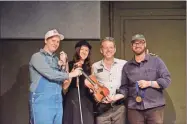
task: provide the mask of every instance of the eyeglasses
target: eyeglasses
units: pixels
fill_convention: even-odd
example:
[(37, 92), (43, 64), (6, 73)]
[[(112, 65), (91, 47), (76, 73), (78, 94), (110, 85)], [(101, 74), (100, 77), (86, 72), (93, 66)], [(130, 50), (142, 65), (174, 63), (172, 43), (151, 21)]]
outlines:
[(145, 41), (138, 41), (140, 42), (136, 42), (132, 43), (133, 48), (134, 47), (140, 45), (141, 45), (141, 46), (145, 44)]

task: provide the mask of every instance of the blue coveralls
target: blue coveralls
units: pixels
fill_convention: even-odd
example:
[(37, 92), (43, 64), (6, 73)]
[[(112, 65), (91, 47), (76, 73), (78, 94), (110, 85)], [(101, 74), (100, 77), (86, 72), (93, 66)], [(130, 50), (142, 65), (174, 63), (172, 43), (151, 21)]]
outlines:
[(42, 48), (40, 51), (32, 55), (29, 65), (30, 77), (31, 81), (30, 90), (30, 97), (29, 101), (30, 105), (30, 120), (31, 124), (62, 124), (63, 109), (62, 106), (63, 99), (61, 94), (62, 86), (61, 88), (62, 83), (64, 80), (69, 78), (67, 73), (63, 71), (60, 71), (60, 69), (58, 65), (58, 58), (55, 54), (51, 55), (43, 50)]

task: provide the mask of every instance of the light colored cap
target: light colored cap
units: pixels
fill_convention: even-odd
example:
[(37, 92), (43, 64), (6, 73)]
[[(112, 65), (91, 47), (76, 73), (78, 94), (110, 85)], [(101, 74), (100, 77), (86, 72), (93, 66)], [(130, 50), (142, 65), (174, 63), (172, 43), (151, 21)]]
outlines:
[(137, 34), (133, 36), (132, 37), (131, 43), (132, 42), (136, 40), (142, 40), (146, 41), (144, 35), (140, 34)]
[(60, 35), (59, 32), (55, 29), (48, 31), (45, 35), (45, 40), (53, 36), (59, 36), (61, 41), (62, 39), (63, 41), (64, 37), (61, 33)]

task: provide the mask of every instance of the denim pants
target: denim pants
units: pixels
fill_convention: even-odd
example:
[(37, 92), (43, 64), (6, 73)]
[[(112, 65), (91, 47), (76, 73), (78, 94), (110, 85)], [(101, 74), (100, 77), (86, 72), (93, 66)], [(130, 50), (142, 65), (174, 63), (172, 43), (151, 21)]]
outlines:
[(41, 80), (40, 80), (39, 84), (35, 92), (30, 92), (30, 101), (29, 99), (30, 107), (30, 123), (33, 124), (62, 124), (62, 118), (63, 114), (62, 101), (61, 89), (60, 85), (58, 86), (59, 85), (55, 83), (47, 82), (47, 80), (43, 79)]

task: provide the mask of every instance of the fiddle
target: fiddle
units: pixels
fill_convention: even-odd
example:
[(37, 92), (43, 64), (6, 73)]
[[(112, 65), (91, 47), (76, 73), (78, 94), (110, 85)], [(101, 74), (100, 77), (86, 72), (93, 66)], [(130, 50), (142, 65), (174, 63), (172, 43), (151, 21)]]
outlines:
[(99, 103), (102, 102), (105, 98), (105, 97), (109, 95), (110, 92), (107, 87), (103, 86), (99, 83), (94, 75), (89, 76), (81, 69), (82, 74), (84, 75), (89, 82), (88, 84), (85, 84), (89, 89), (93, 91), (93, 95), (95, 100), (97, 100), (95, 101)]

